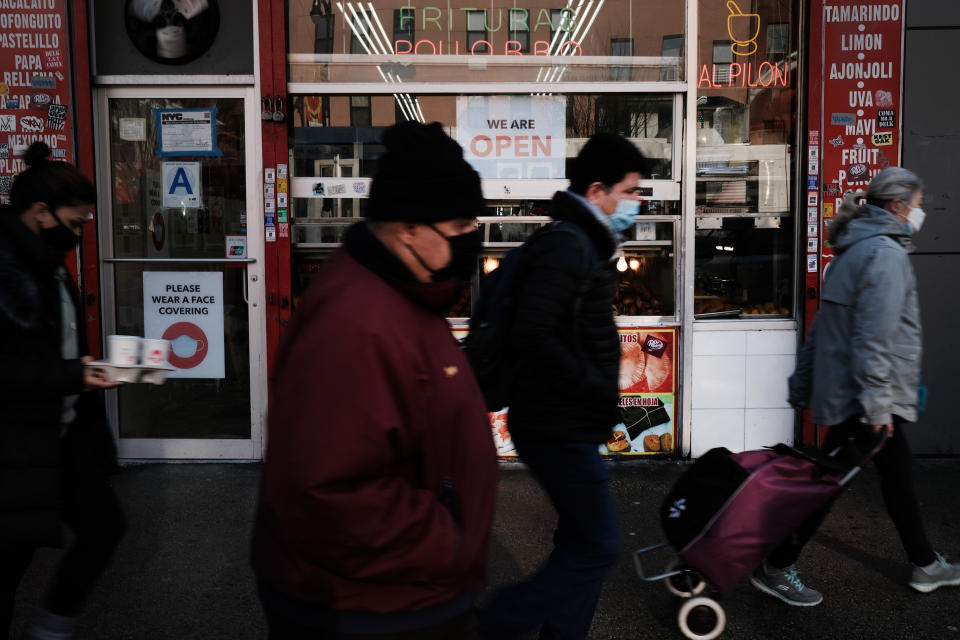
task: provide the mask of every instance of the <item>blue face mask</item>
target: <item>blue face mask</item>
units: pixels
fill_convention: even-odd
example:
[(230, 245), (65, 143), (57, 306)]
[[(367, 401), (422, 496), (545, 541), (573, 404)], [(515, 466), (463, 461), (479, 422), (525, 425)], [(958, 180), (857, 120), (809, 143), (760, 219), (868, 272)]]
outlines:
[(622, 233), (633, 226), (640, 210), (640, 203), (638, 200), (626, 199), (620, 199), (614, 212), (608, 219), (614, 230), (618, 233)]

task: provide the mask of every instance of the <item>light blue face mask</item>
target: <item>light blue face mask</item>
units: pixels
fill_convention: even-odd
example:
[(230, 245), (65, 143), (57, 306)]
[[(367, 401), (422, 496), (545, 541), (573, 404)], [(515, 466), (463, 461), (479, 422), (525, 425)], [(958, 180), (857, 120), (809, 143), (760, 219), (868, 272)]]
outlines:
[(618, 233), (622, 233), (633, 226), (640, 210), (640, 201), (629, 199), (620, 199), (614, 212), (608, 219), (614, 230)]

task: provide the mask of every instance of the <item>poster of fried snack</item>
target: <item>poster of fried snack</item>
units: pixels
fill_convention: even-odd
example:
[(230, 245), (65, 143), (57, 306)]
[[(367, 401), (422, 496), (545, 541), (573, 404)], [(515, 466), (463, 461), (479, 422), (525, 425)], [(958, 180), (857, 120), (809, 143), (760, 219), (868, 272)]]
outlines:
[(614, 427), (612, 437), (600, 447), (603, 454), (629, 455), (670, 454), (675, 450), (675, 430), (677, 330), (668, 328), (621, 327), (618, 331), (621, 345), (621, 356), (619, 381), (620, 393), (619, 407), (621, 422)]
[[(628, 327), (618, 329), (621, 345), (620, 386), (619, 409), (621, 420), (614, 428), (610, 439), (600, 446), (601, 453), (607, 455), (633, 455), (672, 454), (675, 448), (675, 434), (674, 421), (676, 401), (676, 329)], [(508, 409), (489, 413), (492, 437), (499, 457), (514, 457), (516, 454), (508, 425)], [(468, 332), (465, 326), (453, 326), (452, 333), (457, 340), (463, 340)]]

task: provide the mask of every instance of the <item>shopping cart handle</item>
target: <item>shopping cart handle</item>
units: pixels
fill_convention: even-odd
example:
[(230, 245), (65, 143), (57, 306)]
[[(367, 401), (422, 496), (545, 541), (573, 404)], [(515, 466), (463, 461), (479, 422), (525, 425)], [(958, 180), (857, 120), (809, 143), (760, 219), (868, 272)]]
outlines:
[(680, 575), (685, 572), (678, 569), (672, 570), (654, 575), (647, 575), (644, 570), (641, 556), (646, 553), (665, 547), (668, 543), (662, 542), (657, 544), (636, 550), (633, 555), (633, 559), (636, 571), (639, 577), (645, 581), (652, 582), (659, 581), (674, 576)]
[(838, 482), (839, 486), (843, 486), (849, 482), (861, 469), (863, 465), (870, 461), (873, 457), (877, 455), (889, 439), (889, 435), (886, 428), (882, 428), (877, 442), (872, 449), (868, 451), (854, 467), (850, 469), (844, 477)]

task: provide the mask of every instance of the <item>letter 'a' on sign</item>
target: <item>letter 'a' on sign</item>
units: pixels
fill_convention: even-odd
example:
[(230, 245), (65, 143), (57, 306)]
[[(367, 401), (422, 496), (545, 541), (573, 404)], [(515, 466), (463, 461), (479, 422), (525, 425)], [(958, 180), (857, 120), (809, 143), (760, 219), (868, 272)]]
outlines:
[(185, 190), (185, 193), (189, 195), (193, 195), (193, 189), (183, 167), (179, 167), (176, 171), (169, 193), (174, 194), (179, 189)]
[(201, 188), (201, 166), (199, 162), (162, 162), (162, 183), (163, 207), (184, 209), (182, 208), (194, 209), (202, 207)]

